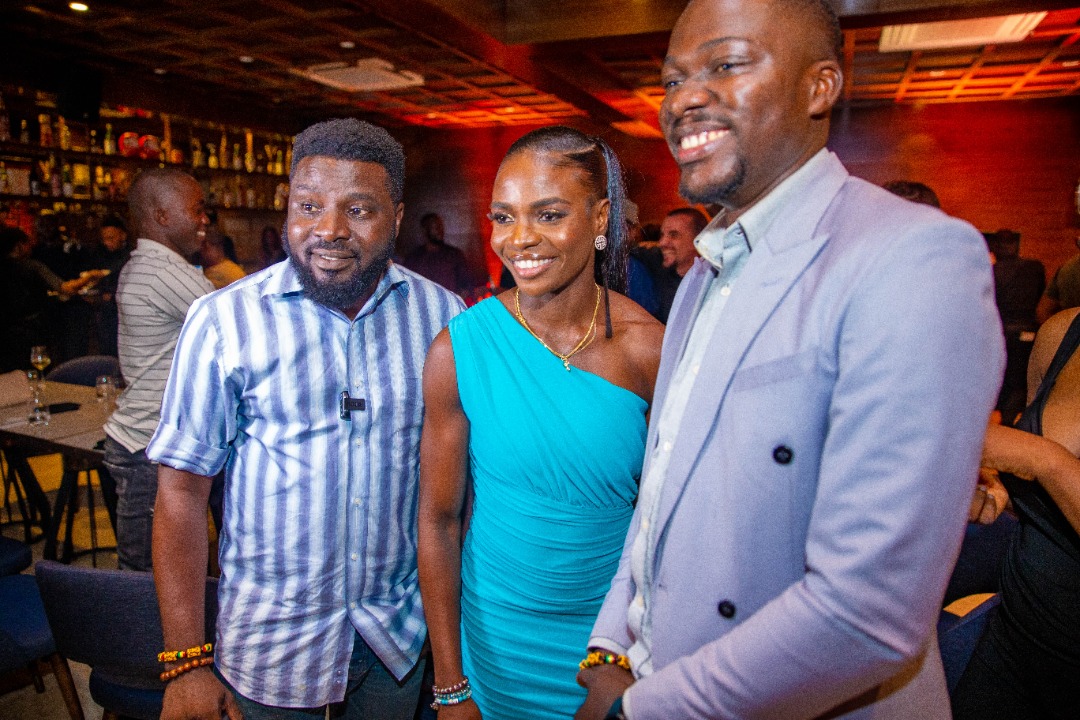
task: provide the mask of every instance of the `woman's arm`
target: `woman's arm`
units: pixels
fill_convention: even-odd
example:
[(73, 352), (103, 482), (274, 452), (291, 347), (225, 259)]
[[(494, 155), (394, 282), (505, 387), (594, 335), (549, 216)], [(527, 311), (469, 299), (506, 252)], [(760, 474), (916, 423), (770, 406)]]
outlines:
[(1043, 486), (1076, 531), (1080, 534), (1080, 460), (1058, 443), (1043, 437), (1012, 428), (992, 424), (988, 429), (983, 454), (983, 466), (996, 470), (1010, 473), (1020, 478), (1037, 481)]
[[(423, 379), (425, 410), (421, 443), (418, 558), (420, 587), (429, 631), (435, 669), (435, 686), (445, 688), (456, 684), (463, 679), (460, 633), (461, 552), (463, 513), (468, 482), (468, 457), (469, 423), (461, 406), (457, 388), (456, 368), (449, 331), (444, 329), (436, 338), (428, 352)], [(479, 710), (473, 702), (441, 708), (440, 714), (452, 718), (480, 718)]]

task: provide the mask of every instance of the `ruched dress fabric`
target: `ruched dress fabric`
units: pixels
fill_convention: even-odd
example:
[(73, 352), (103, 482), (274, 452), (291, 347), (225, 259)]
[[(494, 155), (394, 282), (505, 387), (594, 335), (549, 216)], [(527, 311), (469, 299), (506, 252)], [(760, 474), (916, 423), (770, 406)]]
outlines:
[(465, 674), (470, 678), (474, 698), (486, 720), (570, 718), (586, 696), (576, 682), (577, 664), (584, 655), (592, 626), (615, 572), (633, 510), (644, 451), (647, 403), (641, 397), (596, 375), (572, 367), (570, 371), (522, 327), (499, 300), (491, 297), (451, 321), (450, 328), (461, 404), (470, 424), (469, 454), (473, 496), (471, 517), (463, 546), (461, 576), (462, 649)]

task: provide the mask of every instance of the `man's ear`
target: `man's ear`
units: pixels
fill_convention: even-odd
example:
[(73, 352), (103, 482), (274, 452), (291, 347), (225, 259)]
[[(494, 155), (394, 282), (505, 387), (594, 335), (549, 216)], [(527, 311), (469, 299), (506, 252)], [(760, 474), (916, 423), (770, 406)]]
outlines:
[(834, 60), (822, 60), (814, 63), (807, 71), (809, 81), (808, 86), (808, 112), (813, 117), (827, 116), (839, 98), (843, 83), (843, 73), (838, 63)]
[(403, 218), (404, 210), (404, 206), (403, 202), (399, 202), (396, 207), (395, 228), (394, 237), (397, 238), (400, 232), (400, 228)]

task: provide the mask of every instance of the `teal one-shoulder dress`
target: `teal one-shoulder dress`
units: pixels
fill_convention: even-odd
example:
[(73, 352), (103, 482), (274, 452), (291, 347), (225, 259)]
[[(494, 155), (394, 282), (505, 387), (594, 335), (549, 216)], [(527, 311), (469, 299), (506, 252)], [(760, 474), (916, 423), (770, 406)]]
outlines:
[(473, 493), (472, 516), (463, 547), (461, 605), (463, 663), (485, 720), (571, 718), (586, 696), (575, 680), (578, 662), (584, 656), (593, 623), (617, 567), (632, 512), (644, 454), (647, 403), (634, 393), (578, 368), (569, 370), (518, 323), (497, 298), (487, 299), (449, 323), (462, 406), (470, 424), (469, 458)]

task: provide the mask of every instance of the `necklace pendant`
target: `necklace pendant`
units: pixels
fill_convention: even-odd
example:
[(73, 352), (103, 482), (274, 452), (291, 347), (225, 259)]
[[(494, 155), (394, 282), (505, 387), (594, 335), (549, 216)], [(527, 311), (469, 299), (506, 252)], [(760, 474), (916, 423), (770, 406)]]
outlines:
[(569, 358), (564, 358), (563, 361), (564, 368), (565, 368), (568, 373), (570, 371)]

